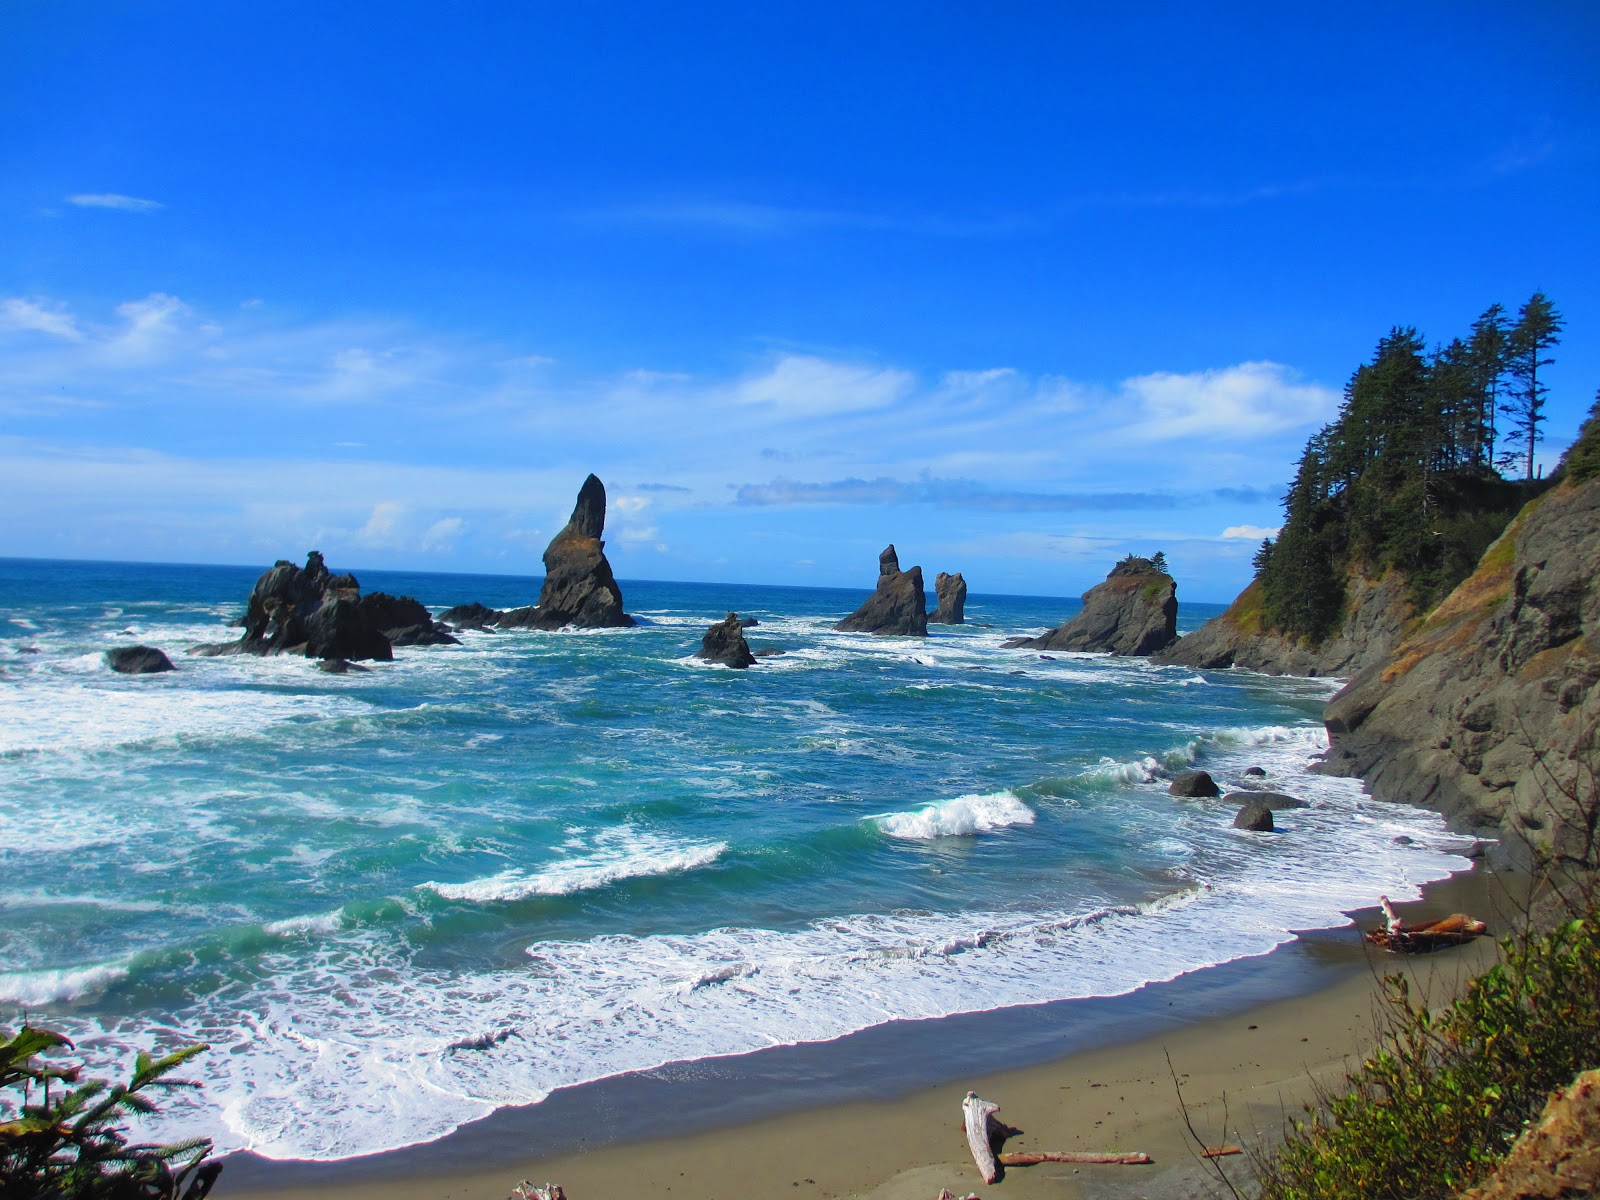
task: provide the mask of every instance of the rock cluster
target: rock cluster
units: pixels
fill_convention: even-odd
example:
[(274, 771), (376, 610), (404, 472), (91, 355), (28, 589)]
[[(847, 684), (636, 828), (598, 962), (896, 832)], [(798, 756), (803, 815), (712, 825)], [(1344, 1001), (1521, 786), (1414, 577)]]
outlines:
[(1499, 827), (1499, 852), (1517, 848), (1591, 861), (1596, 849), (1586, 823), (1600, 752), (1600, 539), (1600, 480), (1563, 483), (1530, 501), (1466, 579), (1382, 660), (1363, 669), (1331, 701), (1325, 713), (1331, 748), (1325, 771), (1362, 776), (1373, 793), (1443, 810), (1458, 828)]
[(964, 607), (968, 591), (966, 582), (961, 573), (949, 574), (941, 571), (936, 577), (935, 586), (937, 601), (936, 611), (929, 614), (927, 620), (929, 624), (964, 624)]
[(743, 636), (742, 625), (737, 613), (730, 612), (723, 621), (712, 625), (704, 636), (698, 658), (738, 669), (747, 668), (755, 664), (756, 660)]
[(543, 556), (545, 578), (537, 605), (498, 614), (500, 628), (530, 628), (552, 630), (568, 626), (584, 628), (627, 627), (636, 624), (624, 611), (622, 595), (604, 551), (603, 533), (606, 511), (606, 494), (603, 483), (591, 473), (582, 484), (569, 522), (550, 543)]
[(880, 554), (878, 583), (875, 591), (857, 611), (837, 623), (834, 628), (839, 631), (908, 636), (926, 636), (927, 628), (926, 596), (920, 565), (901, 572), (896, 548), (891, 544)]
[(105, 652), (105, 659), (108, 667), (113, 671), (125, 674), (147, 674), (171, 671), (175, 669), (166, 654), (157, 648), (141, 645), (116, 647)]
[(1150, 655), (1170, 645), (1176, 637), (1176, 585), (1170, 575), (1148, 564), (1150, 560), (1138, 559), (1116, 565), (1104, 582), (1082, 595), (1083, 610), (1072, 620), (1037, 638), (1015, 638), (1004, 643), (1005, 647), (1082, 652), (1104, 652), (1125, 656)]

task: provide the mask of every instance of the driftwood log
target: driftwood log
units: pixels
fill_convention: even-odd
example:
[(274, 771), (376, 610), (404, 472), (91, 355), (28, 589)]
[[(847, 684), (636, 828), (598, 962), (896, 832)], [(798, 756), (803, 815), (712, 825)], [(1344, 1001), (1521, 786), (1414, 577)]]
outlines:
[(515, 1187), (508, 1200), (566, 1200), (565, 1193), (559, 1185), (548, 1183), (542, 1187), (537, 1186), (528, 1180), (524, 1180)]
[(1200, 1158), (1212, 1159), (1227, 1156), (1243, 1154), (1242, 1148), (1235, 1145), (1228, 1144), (1216, 1146), (1205, 1146), (1200, 1153)]
[(1386, 918), (1385, 927), (1366, 931), (1363, 935), (1366, 941), (1381, 948), (1402, 952), (1423, 952), (1447, 946), (1460, 945), (1487, 932), (1485, 923), (1459, 912), (1435, 921), (1408, 925), (1401, 920), (1385, 895), (1378, 899)]
[(1050, 1162), (1131, 1165), (1147, 1165), (1153, 1162), (1148, 1154), (1141, 1152), (1020, 1152), (999, 1155), (999, 1162), (1005, 1166), (1027, 1166)]
[(962, 1103), (966, 1133), (969, 1145), (980, 1174), (986, 1184), (992, 1184), (999, 1178), (1000, 1170), (994, 1151), (990, 1125), (994, 1113), (999, 1111), (999, 1105), (978, 1097), (975, 1092), (969, 1091)]

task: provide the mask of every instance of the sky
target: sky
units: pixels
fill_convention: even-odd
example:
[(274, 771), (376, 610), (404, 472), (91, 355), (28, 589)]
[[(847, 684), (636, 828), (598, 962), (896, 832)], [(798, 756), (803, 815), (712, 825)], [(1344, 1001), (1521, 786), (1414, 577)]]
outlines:
[(1600, 389), (1600, 6), (1585, 2), (1292, 5), (841, 3), (275, 3), (6, 0), (0, 22), (0, 556), (263, 564), (321, 548), (333, 566), (531, 574), (590, 471), (608, 485), (607, 551), (618, 578), (871, 587), (886, 542), (927, 573), (962, 571), (973, 592), (1077, 595), (1126, 553), (1166, 552), (1184, 600), (1227, 602), (1247, 581), (1306, 438), (1335, 413), (1344, 383), (1393, 325), (1417, 326), (1432, 346), (1464, 333), (1484, 308), (1546, 292), (1567, 323), (1550, 382), (1544, 463), (1553, 464)]

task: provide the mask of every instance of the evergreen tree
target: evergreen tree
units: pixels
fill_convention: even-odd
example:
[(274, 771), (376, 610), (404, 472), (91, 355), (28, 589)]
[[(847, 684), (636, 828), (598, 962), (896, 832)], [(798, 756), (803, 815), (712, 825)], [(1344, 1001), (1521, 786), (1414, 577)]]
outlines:
[(1503, 305), (1493, 304), (1473, 324), (1467, 344), (1467, 351), (1472, 377), (1472, 385), (1478, 413), (1476, 443), (1471, 465), (1482, 469), (1491, 469), (1495, 461), (1495, 448), (1497, 437), (1496, 417), (1499, 405), (1501, 380), (1507, 368), (1508, 339)]
[(1264, 538), (1251, 560), (1256, 579), (1261, 579), (1269, 569), (1271, 562), (1274, 548), (1274, 544), (1271, 538)]
[(1151, 565), (1154, 570), (1159, 573), (1169, 573), (1167, 561), (1163, 552), (1158, 550), (1150, 560)]
[(1509, 397), (1501, 412), (1512, 419), (1514, 443), (1502, 456), (1503, 464), (1513, 469), (1522, 464), (1526, 481), (1533, 481), (1535, 446), (1544, 439), (1540, 427), (1544, 419), (1543, 410), (1548, 386), (1540, 379), (1540, 368), (1550, 366), (1554, 360), (1545, 354), (1558, 343), (1564, 320), (1542, 292), (1536, 292), (1519, 311), (1517, 323), (1508, 336), (1508, 373), (1510, 377)]

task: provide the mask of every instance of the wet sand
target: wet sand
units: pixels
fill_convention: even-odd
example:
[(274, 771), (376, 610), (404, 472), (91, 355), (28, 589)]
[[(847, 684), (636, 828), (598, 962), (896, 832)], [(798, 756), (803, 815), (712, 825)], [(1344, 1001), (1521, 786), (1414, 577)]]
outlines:
[[(343, 1164), (284, 1164), (233, 1155), (216, 1194), (246, 1200), (332, 1195), (365, 1200), (503, 1200), (520, 1179), (560, 1183), (571, 1200), (682, 1200), (859, 1197), (875, 1200), (933, 1200), (944, 1186), (959, 1195), (1074, 1198), (1180, 1197), (1225, 1194), (1185, 1126), (1184, 1110), (1205, 1142), (1269, 1146), (1319, 1083), (1336, 1084), (1371, 1046), (1380, 976), (1402, 968), (1431, 996), (1444, 996), (1495, 959), (1494, 940), (1406, 960), (1365, 950), (1353, 929), (1312, 933), (1260, 960), (1214, 968), (1124, 997), (909, 1024), (821, 1047), (797, 1047), (590, 1085), (529, 1108), (505, 1111), (430, 1145)], [(966, 1148), (959, 1102), (969, 1088), (1001, 1105), (1001, 1119), (1020, 1130), (1007, 1151), (1145, 1151), (1155, 1160), (1150, 1166), (1048, 1164), (1010, 1169), (997, 1185), (984, 1186)], [(1491, 931), (1507, 929), (1516, 909), (1500, 876), (1479, 870), (1428, 886), (1424, 900), (1400, 908), (1408, 921), (1464, 911), (1491, 919)], [(1249, 1172), (1246, 1155), (1216, 1160), (1236, 1182)], [(1379, 918), (1366, 911), (1357, 919), (1368, 928)]]

